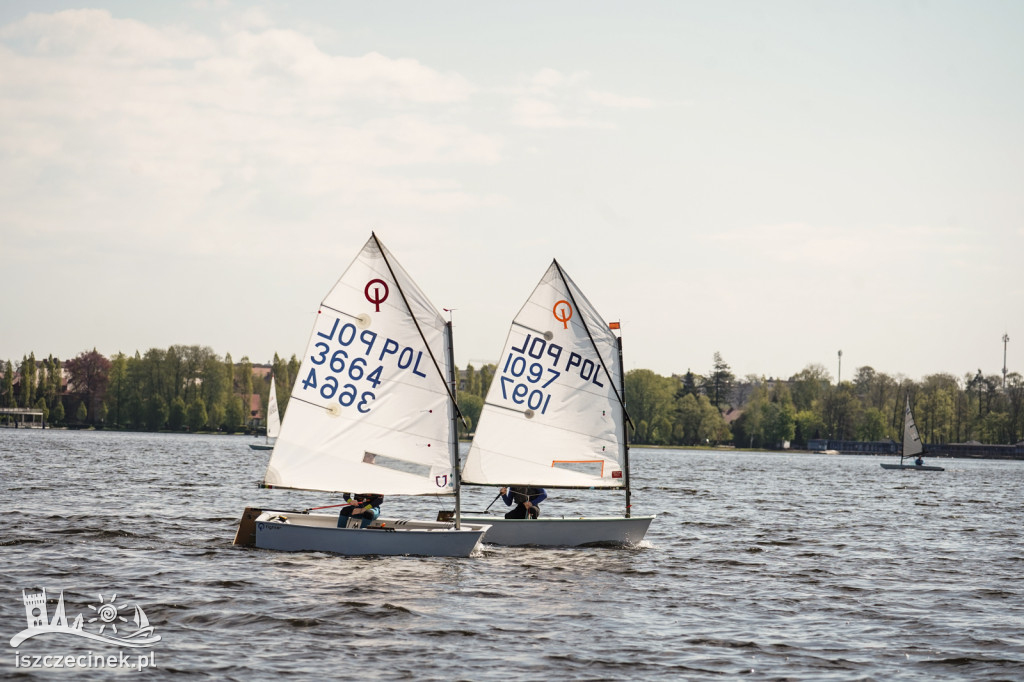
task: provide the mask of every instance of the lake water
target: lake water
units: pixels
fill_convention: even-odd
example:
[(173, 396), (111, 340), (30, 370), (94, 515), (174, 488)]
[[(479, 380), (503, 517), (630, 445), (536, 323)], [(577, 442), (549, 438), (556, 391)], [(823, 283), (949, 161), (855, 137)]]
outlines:
[[(242, 680), (356, 678), (427, 680), (710, 680), (734, 678), (784, 680), (1024, 680), (1024, 462), (941, 460), (945, 473), (883, 471), (873, 457), (632, 449), (635, 514), (658, 514), (642, 547), (557, 550), (490, 547), (474, 558), (347, 558), (315, 553), (289, 554), (231, 546), (237, 521), (245, 505), (296, 509), (341, 501), (324, 494), (258, 489), (269, 453), (250, 450), (251, 437), (128, 434), (0, 429), (0, 647), (0, 678), (53, 679), (56, 672), (26, 667), (32, 656), (106, 654), (129, 650), (64, 634), (38, 635), (13, 648), (8, 641), (26, 627), (23, 593), (46, 589), (51, 618), (62, 590), (68, 621), (81, 612), (87, 629), (99, 627), (102, 603), (141, 605), (161, 640), (145, 651), (156, 668), (123, 674), (160, 679), (182, 676)], [(553, 490), (544, 515), (615, 513), (623, 506), (623, 494)], [(430, 498), (387, 498), (385, 514), (433, 518), (452, 502)], [(496, 489), (468, 489), (463, 509), (480, 510), (493, 500)], [(77, 670), (75, 678), (107, 679), (111, 670)], [(114, 619), (123, 634), (135, 625)]]

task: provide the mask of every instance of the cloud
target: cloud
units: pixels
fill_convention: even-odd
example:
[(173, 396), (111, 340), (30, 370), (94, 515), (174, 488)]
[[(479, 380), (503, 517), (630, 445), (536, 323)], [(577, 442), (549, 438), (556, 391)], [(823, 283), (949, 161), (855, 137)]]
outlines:
[(609, 129), (615, 128), (615, 124), (607, 118), (607, 109), (645, 109), (654, 107), (654, 101), (647, 98), (619, 96), (613, 93), (589, 89), (587, 85), (591, 75), (584, 71), (566, 74), (551, 68), (542, 68), (531, 75), (522, 77), (514, 93), (515, 100), (512, 109), (512, 120), (515, 125), (530, 128), (564, 128)]
[(100, 57), (111, 59), (150, 60), (191, 59), (207, 56), (213, 52), (214, 44), (209, 38), (177, 27), (155, 28), (131, 19), (116, 19), (106, 10), (82, 9), (61, 11), (53, 14), (30, 14), (25, 18), (0, 29), (0, 39), (25, 45), (30, 53), (42, 57), (74, 56), (77, 60)]
[(475, 195), (458, 181), (457, 167), (495, 164), (502, 158), (503, 140), (466, 117), (452, 117), (452, 106), (470, 101), (477, 89), (461, 75), (440, 72), (412, 59), (392, 59), (374, 51), (360, 56), (330, 55), (304, 34), (271, 26), (267, 16), (248, 11), (239, 22), (208, 35), (180, 26), (154, 27), (101, 10), (75, 10), (33, 15), (0, 28), (0, 158), (0, 196), (6, 207), (0, 229), (39, 234), (117, 235), (128, 244), (154, 238), (179, 243), (210, 241), (210, 216), (221, 216), (219, 248), (271, 219), (310, 220), (341, 203), (440, 211), (502, 202), (496, 195)]

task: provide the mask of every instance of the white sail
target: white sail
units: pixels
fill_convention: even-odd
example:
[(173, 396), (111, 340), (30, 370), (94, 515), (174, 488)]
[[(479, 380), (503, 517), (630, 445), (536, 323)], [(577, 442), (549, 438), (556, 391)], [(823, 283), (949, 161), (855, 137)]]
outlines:
[(463, 471), (463, 482), (484, 485), (535, 485), (553, 487), (587, 487), (616, 488), (624, 486), (623, 467), (626, 445), (620, 392), (622, 373), (617, 337), (558, 263), (553, 262), (513, 322), (493, 377)]
[(908, 396), (906, 402), (903, 441), (903, 457), (911, 457), (919, 454), (923, 452), (923, 445), (912, 414)]
[(322, 302), (291, 396), (283, 423), (264, 478), (266, 486), (338, 492), (393, 494), (453, 494), (453, 489), (451, 400), (446, 381), (448, 363), (446, 326), (440, 314), (374, 234)]
[(274, 377), (272, 374), (268, 401), (266, 434), (267, 438), (276, 438), (280, 433), (281, 426), (278, 408), (276, 389)]

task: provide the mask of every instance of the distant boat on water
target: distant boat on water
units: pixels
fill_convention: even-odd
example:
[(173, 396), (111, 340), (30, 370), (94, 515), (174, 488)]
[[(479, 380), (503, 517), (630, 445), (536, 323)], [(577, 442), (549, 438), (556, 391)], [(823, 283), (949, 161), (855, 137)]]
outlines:
[(275, 444), (270, 439), (276, 439), (280, 432), (280, 428), (281, 424), (279, 414), (274, 376), (271, 373), (271, 382), (269, 392), (267, 416), (266, 439), (264, 443), (258, 443), (250, 444), (250, 448), (257, 450), (272, 450)]
[[(944, 471), (943, 467), (923, 465), (922, 455), (926, 453), (914, 420), (908, 396), (906, 402), (903, 441), (903, 445), (899, 464), (893, 464), (881, 463), (882, 469), (901, 470), (932, 471)], [(916, 456), (915, 464), (909, 465), (903, 463), (904, 459)]]

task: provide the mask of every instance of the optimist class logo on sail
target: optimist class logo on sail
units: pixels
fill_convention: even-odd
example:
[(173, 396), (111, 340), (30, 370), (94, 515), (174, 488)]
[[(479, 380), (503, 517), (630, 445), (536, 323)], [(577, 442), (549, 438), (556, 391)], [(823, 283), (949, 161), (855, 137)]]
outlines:
[[(301, 390), (315, 403), (316, 397), (336, 403), (343, 408), (353, 408), (364, 414), (370, 412), (377, 396), (376, 391), (384, 380), (397, 372), (408, 372), (415, 378), (426, 380), (429, 355), (425, 351), (383, 336), (368, 328), (367, 317), (351, 317), (359, 322), (345, 321), (338, 317), (323, 314), (326, 308), (322, 308), (317, 320), (317, 326), (308, 353), (310, 368), (301, 382)], [(379, 312), (380, 306), (389, 296), (389, 287), (383, 280), (375, 279), (367, 283), (364, 289), (364, 296)]]

